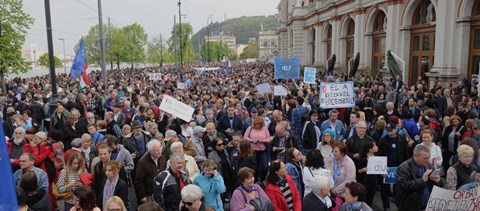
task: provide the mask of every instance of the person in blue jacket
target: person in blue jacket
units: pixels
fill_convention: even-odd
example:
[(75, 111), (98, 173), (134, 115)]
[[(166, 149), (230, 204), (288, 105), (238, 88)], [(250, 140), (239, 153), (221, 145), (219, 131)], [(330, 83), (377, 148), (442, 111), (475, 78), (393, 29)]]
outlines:
[(223, 177), (218, 173), (216, 169), (216, 165), (214, 161), (210, 159), (206, 159), (203, 163), (202, 167), (203, 171), (194, 179), (193, 183), (201, 188), (204, 193), (205, 203), (206, 201), (206, 207), (212, 208), (216, 211), (223, 211), (224, 209), (223, 203), (220, 195), (226, 191), (226, 187), (224, 183)]

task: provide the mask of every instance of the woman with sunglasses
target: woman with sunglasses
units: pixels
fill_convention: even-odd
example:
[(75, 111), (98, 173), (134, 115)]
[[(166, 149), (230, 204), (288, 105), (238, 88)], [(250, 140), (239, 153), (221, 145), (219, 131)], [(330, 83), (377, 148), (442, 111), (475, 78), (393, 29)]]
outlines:
[(190, 211), (209, 210), (213, 210), (211, 209), (205, 209), (205, 206), (203, 202), (203, 193), (202, 189), (197, 186), (193, 184), (192, 184), (185, 186), (181, 191), (181, 196), (180, 207), (180, 211)]
[(227, 150), (225, 150), (225, 144), (224, 139), (219, 138), (215, 138), (212, 142), (212, 146), (215, 147), (213, 151), (209, 153), (208, 158), (214, 161), (215, 165), (216, 163), (218, 173), (223, 176), (223, 177), (227, 191), (225, 194), (226, 196), (227, 194), (226, 198), (230, 198), (232, 191), (233, 193), (234, 186), (233, 186), (235, 182), (234, 183), (233, 177), (229, 176), (234, 174), (233, 170), (231, 166), (229, 156)]

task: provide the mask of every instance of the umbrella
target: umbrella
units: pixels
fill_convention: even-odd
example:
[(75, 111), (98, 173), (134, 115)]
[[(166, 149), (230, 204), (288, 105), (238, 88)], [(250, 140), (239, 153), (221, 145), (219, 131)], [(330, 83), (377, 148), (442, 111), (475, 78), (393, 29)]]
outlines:
[(393, 56), (390, 50), (388, 51), (387, 52), (387, 62), (388, 68), (391, 74), (394, 79), (397, 75), (402, 75), (402, 71), (401, 71), (399, 66), (396, 60)]
[(356, 55), (352, 65), (349, 72), (349, 76), (350, 78), (354, 77), (358, 69), (360, 56), (359, 51)]
[(333, 72), (336, 60), (336, 56), (334, 53), (331, 58), (328, 61), (327, 73), (331, 75), (333, 75)]

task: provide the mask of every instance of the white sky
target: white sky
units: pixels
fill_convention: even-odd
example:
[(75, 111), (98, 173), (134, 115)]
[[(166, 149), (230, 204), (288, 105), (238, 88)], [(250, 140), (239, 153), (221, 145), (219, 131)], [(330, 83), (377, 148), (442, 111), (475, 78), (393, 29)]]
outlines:
[[(111, 17), (111, 23), (118, 27), (125, 26), (136, 22), (143, 26), (149, 37), (163, 35), (165, 38), (170, 37), (170, 33), (173, 25), (173, 16), (176, 15), (178, 20), (178, 0), (102, 0), (103, 22), (108, 23), (107, 17)], [(57, 39), (64, 38), (66, 50), (67, 54), (74, 54), (73, 47), (82, 35), (86, 35), (91, 26), (98, 24), (98, 5), (97, 0), (50, 0), (53, 33), (54, 47), (56, 52), (63, 52), (63, 43)], [(261, 15), (265, 16), (277, 13), (276, 8), (280, 0), (182, 0), (181, 8), (183, 14), (187, 14), (187, 17), (183, 18), (181, 23), (188, 22), (192, 24), (194, 33), (201, 29), (207, 22), (207, 17), (212, 13), (214, 22), (220, 22), (224, 20), (225, 13), (227, 19), (244, 16), (252, 16)], [(45, 17), (45, 9), (43, 0), (23, 0), (25, 12), (30, 14), (36, 20), (29, 31), (24, 45), (24, 49), (30, 49), (31, 44), (37, 44), (39, 51), (46, 51), (47, 45)]]

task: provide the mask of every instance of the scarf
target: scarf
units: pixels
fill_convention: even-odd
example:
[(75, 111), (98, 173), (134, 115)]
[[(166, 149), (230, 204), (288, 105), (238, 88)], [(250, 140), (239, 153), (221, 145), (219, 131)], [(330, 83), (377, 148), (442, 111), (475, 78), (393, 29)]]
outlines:
[(254, 191), (256, 191), (255, 186), (253, 186), (249, 188), (245, 187), (242, 183), (241, 188), (248, 193), (250, 193)]
[(114, 197), (115, 187), (118, 181), (119, 177), (117, 175), (116, 177), (111, 180), (112, 179), (106, 179), (106, 180), (103, 193), (103, 204), (106, 204), (109, 198)]
[(343, 163), (343, 159), (341, 163), (338, 163), (338, 160), (336, 158), (332, 158), (334, 159), (334, 167), (333, 178), (335, 183), (337, 183), (338, 178), (339, 179), (341, 172), (341, 168), (340, 164)]
[(354, 204), (349, 204), (347, 203), (348, 206), (347, 209), (349, 211), (359, 210), (362, 204), (362, 202), (358, 202)]

